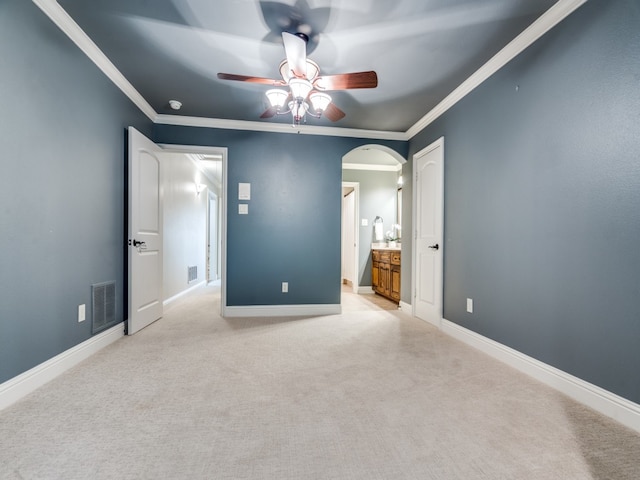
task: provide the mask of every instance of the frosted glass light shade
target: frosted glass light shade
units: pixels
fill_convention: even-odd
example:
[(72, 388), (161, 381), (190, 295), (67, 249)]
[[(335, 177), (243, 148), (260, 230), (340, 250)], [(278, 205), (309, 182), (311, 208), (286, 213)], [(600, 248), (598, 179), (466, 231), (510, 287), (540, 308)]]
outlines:
[(331, 102), (331, 98), (328, 94), (320, 92), (314, 92), (309, 97), (313, 107), (317, 112), (324, 112), (328, 106)]
[(312, 89), (313, 88), (312, 84), (308, 81), (304, 79), (298, 78), (293, 78), (289, 81), (289, 85), (293, 98), (297, 100), (304, 100)]
[(285, 104), (286, 100), (289, 95), (287, 91), (279, 89), (271, 89), (266, 92), (266, 95), (272, 107), (282, 108)]

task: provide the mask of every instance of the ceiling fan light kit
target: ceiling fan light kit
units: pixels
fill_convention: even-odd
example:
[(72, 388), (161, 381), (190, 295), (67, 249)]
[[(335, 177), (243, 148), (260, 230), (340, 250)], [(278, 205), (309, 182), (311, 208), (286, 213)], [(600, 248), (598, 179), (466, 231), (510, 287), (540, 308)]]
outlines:
[(288, 86), (289, 91), (278, 88), (267, 90), (266, 95), (270, 106), (259, 118), (270, 118), (274, 116), (291, 113), (293, 118), (293, 125), (296, 126), (303, 122), (307, 114), (319, 118), (325, 115), (330, 121), (334, 122), (344, 118), (345, 113), (332, 103), (332, 98), (324, 91), (331, 90), (343, 90), (361, 88), (377, 88), (377, 73), (372, 71), (320, 76), (320, 69), (318, 65), (306, 57), (306, 41), (304, 35), (294, 34), (283, 31), (282, 35), (286, 58), (280, 63), (279, 70), (282, 80), (223, 73), (218, 73), (218, 79), (248, 82), (280, 87)]

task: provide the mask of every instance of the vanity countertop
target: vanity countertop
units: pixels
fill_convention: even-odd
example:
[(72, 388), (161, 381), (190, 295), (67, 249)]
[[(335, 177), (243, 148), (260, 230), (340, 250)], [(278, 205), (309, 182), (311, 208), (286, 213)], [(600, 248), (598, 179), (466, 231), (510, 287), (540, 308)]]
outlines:
[(401, 245), (392, 246), (388, 246), (388, 244), (386, 243), (372, 243), (371, 245), (371, 249), (374, 250), (383, 250), (396, 251), (400, 251), (401, 249)]

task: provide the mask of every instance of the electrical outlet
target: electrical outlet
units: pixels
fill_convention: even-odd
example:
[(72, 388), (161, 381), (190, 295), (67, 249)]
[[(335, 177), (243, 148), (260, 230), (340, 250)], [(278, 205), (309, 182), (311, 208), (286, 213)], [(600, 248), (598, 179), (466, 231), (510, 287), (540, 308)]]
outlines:
[(85, 304), (82, 304), (78, 306), (78, 322), (82, 322), (85, 321), (86, 317), (86, 309)]
[(282, 282), (282, 293), (288, 293), (288, 282)]
[(473, 299), (469, 298), (467, 298), (466, 301), (466, 311), (469, 313), (473, 313)]

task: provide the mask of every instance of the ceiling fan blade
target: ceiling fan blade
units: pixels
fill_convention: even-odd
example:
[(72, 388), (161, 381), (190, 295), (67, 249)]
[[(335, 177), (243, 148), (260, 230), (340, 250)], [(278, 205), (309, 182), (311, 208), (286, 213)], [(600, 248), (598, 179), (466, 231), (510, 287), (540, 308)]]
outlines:
[(345, 117), (346, 114), (332, 103), (330, 103), (324, 112), (324, 114), (330, 121), (335, 122)]
[(217, 77), (222, 80), (228, 80), (245, 82), (261, 84), (275, 86), (282, 86), (286, 85), (283, 80), (273, 79), (261, 77), (247, 76), (234, 74), (224, 73), (218, 73)]
[(304, 39), (296, 35), (291, 34), (287, 32), (283, 32), (282, 35), (288, 66), (293, 72), (293, 76), (301, 78), (306, 78), (306, 72), (307, 68), (306, 63), (306, 43)]
[(259, 0), (260, 7), (265, 24), (272, 31), (262, 40), (268, 42), (282, 44), (282, 30), (289, 32), (303, 32), (309, 37), (306, 43), (306, 54), (310, 54), (318, 45), (320, 35), (326, 29), (333, 12), (334, 16), (338, 12), (335, 7), (320, 7), (312, 8), (307, 0), (296, 0), (294, 5), (288, 5), (291, 1), (283, 1)]
[(353, 73), (330, 75), (324, 75), (317, 78), (314, 82), (314, 87), (320, 90), (341, 90), (365, 88), (376, 88), (378, 84), (377, 75), (375, 71), (366, 71)]
[(259, 117), (262, 118), (271, 118), (275, 116), (277, 112), (277, 107), (273, 106), (271, 106)]

